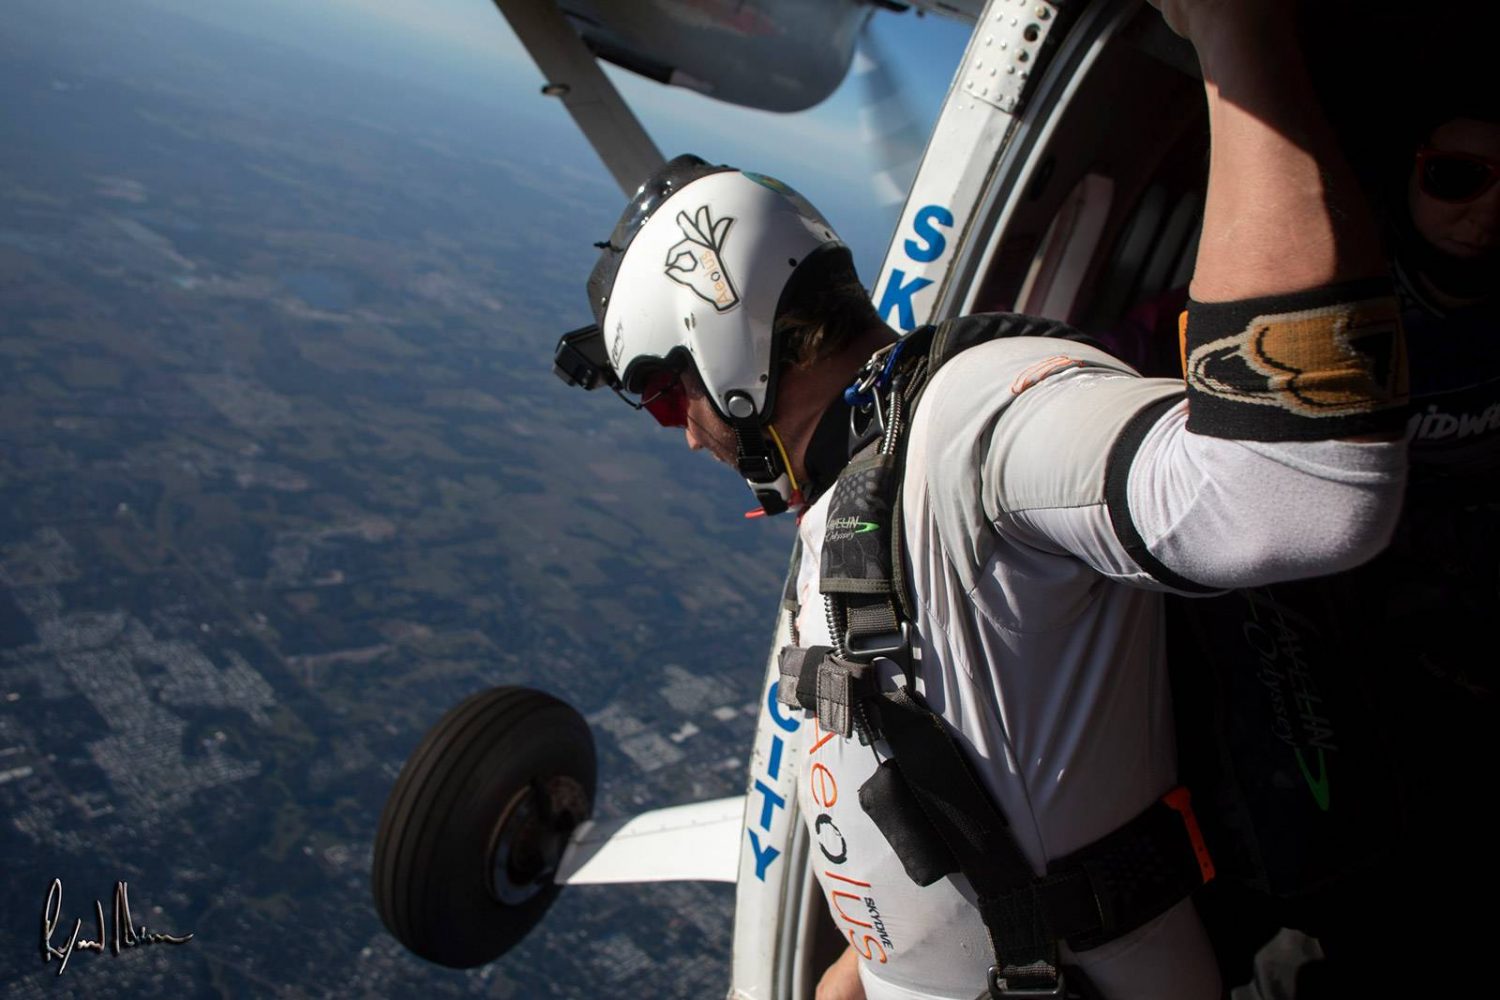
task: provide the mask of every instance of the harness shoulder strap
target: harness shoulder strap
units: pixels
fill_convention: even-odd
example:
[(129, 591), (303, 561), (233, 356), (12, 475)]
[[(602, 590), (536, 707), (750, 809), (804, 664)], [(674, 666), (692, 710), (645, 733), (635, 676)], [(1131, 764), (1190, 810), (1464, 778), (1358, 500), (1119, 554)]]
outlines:
[(880, 655), (896, 659), (906, 671), (908, 688), (914, 680), (910, 658), (909, 626), (915, 619), (915, 605), (905, 576), (902, 532), (899, 528), (909, 415), (914, 412), (934, 371), (966, 349), (1006, 336), (1081, 336), (1071, 328), (1048, 321), (1010, 314), (981, 314), (922, 328), (906, 336), (860, 383), (885, 426), (880, 440), (851, 458), (835, 482), (831, 496), (821, 564), (820, 590), (829, 600), (830, 627), (839, 651), (865, 663)]

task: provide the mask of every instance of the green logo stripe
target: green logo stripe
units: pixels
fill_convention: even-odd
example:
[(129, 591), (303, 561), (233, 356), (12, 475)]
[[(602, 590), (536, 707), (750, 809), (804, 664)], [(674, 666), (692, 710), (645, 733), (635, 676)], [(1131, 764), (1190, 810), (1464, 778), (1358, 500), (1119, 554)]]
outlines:
[(1317, 752), (1318, 776), (1314, 777), (1300, 749), (1294, 751), (1301, 772), (1320, 810), (1326, 812), (1330, 810), (1330, 800), (1329, 777), (1323, 750), (1319, 748)]

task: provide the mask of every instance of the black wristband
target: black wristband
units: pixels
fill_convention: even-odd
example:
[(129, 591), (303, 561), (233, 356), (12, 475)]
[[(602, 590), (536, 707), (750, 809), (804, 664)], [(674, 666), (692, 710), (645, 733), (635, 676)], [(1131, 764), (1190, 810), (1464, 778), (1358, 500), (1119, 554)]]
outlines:
[(1203, 435), (1243, 440), (1319, 440), (1399, 431), (1405, 422), (1408, 397), (1406, 351), (1399, 320), (1399, 307), (1389, 280), (1369, 279), (1290, 294), (1221, 303), (1189, 302), (1183, 334), (1183, 356), (1189, 403), (1188, 430)]

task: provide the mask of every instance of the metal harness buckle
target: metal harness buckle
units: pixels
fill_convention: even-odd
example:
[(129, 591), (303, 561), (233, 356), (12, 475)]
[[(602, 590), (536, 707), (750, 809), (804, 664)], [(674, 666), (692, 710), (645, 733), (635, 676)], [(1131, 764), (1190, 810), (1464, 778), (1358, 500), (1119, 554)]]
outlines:
[(880, 656), (891, 659), (903, 666), (910, 662), (913, 645), (911, 622), (899, 621), (897, 632), (885, 632), (864, 636), (856, 636), (846, 630), (844, 637), (844, 648), (847, 658), (862, 663), (869, 663)]
[(1007, 987), (1005, 979), (1001, 977), (999, 967), (991, 965), (988, 970), (988, 997), (993, 998), (1030, 998), (1030, 1000), (1046, 1000), (1067, 997), (1063, 972), (1058, 970), (1055, 984), (1052, 988), (1020, 987), (1015, 988)]

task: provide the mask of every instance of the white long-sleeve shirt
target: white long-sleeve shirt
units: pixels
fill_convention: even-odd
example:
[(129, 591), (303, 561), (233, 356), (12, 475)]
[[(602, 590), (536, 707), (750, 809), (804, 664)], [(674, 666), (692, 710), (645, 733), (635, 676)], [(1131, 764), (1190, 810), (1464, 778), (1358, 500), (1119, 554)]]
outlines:
[[(1035, 869), (1108, 834), (1145, 809), (1176, 784), (1175, 740), (1166, 666), (1160, 576), (1223, 589), (1333, 572), (1369, 558), (1384, 545), (1399, 510), (1406, 458), (1400, 444), (1233, 442), (1187, 433), (1185, 402), (1167, 409), (1123, 456), (1114, 446), (1123, 429), (1145, 408), (1182, 392), (1181, 382), (1139, 378), (1120, 362), (1081, 343), (1014, 337), (965, 350), (935, 374), (912, 420), (904, 484), (903, 536), (917, 612), (920, 692), (950, 726)], [(869, 999), (950, 997), (972, 1000), (993, 961), (988, 938), (962, 875), (919, 889), (857, 801), (858, 791), (885, 752), (805, 726), (798, 804), (813, 840), (812, 859), (835, 923), (863, 958), (859, 968)], [(1105, 946), (1072, 957), (1110, 1000), (1217, 1000), (1221, 988), (1211, 949), (1189, 901)], [(818, 583), (828, 496), (803, 516), (797, 586), (801, 642), (830, 645)], [(1123, 507), (1110, 512), (1105, 489), (1111, 460), (1128, 463), (1128, 519), (1158, 565), (1143, 568), (1121, 542)], [(877, 660), (882, 686), (896, 684), (895, 665)]]

